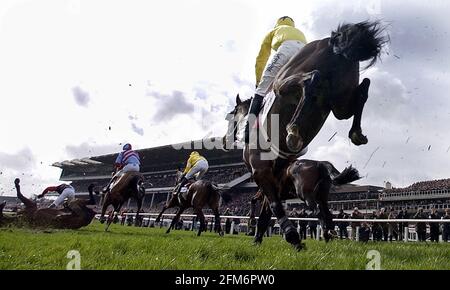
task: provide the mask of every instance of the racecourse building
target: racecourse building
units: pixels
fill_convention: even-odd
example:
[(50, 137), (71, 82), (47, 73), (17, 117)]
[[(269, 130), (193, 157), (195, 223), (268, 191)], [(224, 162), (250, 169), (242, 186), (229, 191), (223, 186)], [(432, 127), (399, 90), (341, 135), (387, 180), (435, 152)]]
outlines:
[[(195, 150), (208, 159), (210, 168), (204, 178), (214, 182), (231, 193), (233, 201), (225, 206), (230, 208), (234, 214), (244, 215), (248, 213), (250, 199), (258, 190), (242, 160), (242, 150), (237, 148), (224, 152), (217, 144), (219, 139), (212, 138), (206, 140), (194, 141), (145, 149), (137, 150), (141, 158), (141, 171), (146, 178), (146, 194), (143, 207), (144, 211), (158, 211), (168, 199), (175, 184), (176, 169), (183, 169), (186, 161), (191, 151)], [(421, 182), (404, 189), (392, 189), (390, 185), (383, 187), (370, 185), (360, 186), (351, 184), (332, 188), (329, 198), (329, 206), (335, 213), (342, 209), (349, 213), (356, 207), (364, 213), (369, 214), (383, 207), (396, 210), (403, 208), (413, 211), (419, 207), (444, 209), (450, 207), (450, 179), (446, 180)], [(64, 182), (71, 182), (79, 195), (86, 195), (88, 184), (95, 183), (100, 186), (105, 185), (111, 177), (113, 165), (118, 153), (57, 162), (52, 165), (62, 169), (60, 180)], [(304, 206), (302, 201), (296, 199), (286, 201), (286, 207), (291, 208), (300, 208)], [(135, 207), (133, 201), (127, 205), (128, 209)]]

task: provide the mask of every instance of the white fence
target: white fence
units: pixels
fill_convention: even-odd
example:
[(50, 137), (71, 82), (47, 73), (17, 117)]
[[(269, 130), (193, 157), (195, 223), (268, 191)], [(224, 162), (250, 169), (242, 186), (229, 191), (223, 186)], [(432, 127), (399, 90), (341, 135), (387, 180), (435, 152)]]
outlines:
[[(405, 225), (403, 229), (398, 229), (403, 232), (399, 234), (404, 242), (418, 241), (418, 236), (414, 225), (418, 223), (424, 223), (428, 224), (433, 223), (443, 224), (450, 223), (450, 219), (439, 219), (435, 220), (429, 219), (332, 219), (336, 223), (342, 222), (349, 223), (365, 223), (370, 224), (379, 223), (397, 224), (397, 225), (401, 224)], [(232, 220), (230, 232), (233, 233), (234, 231), (241, 232), (245, 232), (249, 227), (248, 222), (236, 224), (233, 219), (248, 220), (251, 218), (247, 216), (221, 216), (221, 221), (228, 219)], [(159, 215), (158, 213), (141, 213), (140, 216), (143, 217), (142, 226), (149, 226), (153, 223), (155, 226), (155, 217)], [(359, 226), (354, 227), (348, 226), (347, 229), (349, 236), (353, 236), (357, 242), (359, 240)], [(164, 214), (161, 218), (161, 222), (163, 226), (169, 226), (175, 214)], [(289, 218), (290, 220), (299, 222), (302, 221), (307, 222), (314, 221), (318, 222), (318, 218)], [(319, 222), (317, 225), (316, 239), (320, 239), (322, 235), (322, 230)], [(276, 222), (273, 228), (274, 233), (282, 234), (280, 227)], [(182, 214), (180, 218), (189, 218), (193, 219), (197, 215), (189, 214)], [(183, 220), (183, 223), (188, 225), (193, 229), (195, 225), (192, 221)], [(132, 216), (134, 222), (135, 213), (125, 213), (126, 218)], [(205, 219), (214, 219), (214, 215), (205, 215)], [(272, 234), (272, 228), (269, 226), (269, 235)], [(298, 231), (300, 231), (300, 223), (298, 226)], [(277, 220), (274, 216), (271, 220)], [(442, 241), (442, 235), (440, 235), (440, 241)], [(355, 233), (351, 232), (355, 229)]]

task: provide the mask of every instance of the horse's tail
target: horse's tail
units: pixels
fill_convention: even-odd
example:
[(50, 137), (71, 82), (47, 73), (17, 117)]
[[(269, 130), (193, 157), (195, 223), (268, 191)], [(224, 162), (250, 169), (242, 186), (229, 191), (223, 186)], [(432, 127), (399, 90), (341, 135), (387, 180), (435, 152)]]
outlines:
[(37, 207), (36, 203), (35, 203), (31, 200), (27, 198), (21, 193), (20, 186), (20, 180), (21, 179), (17, 178), (15, 180), (15, 189), (16, 187), (17, 196), (22, 203), (24, 204), (27, 209), (36, 209)]
[(351, 167), (347, 167), (344, 171), (333, 178), (332, 181), (333, 185), (342, 185), (350, 183), (358, 180), (361, 179), (358, 170), (350, 166)]
[(225, 204), (230, 202), (231, 200), (232, 199), (230, 194), (226, 190), (219, 188), (216, 184), (212, 183), (209, 183), (210, 190), (217, 192), (222, 199), (222, 200)]
[(333, 52), (336, 54), (341, 55), (352, 61), (358, 61), (358, 62), (371, 60), (366, 68), (372, 67), (380, 56), (383, 46), (389, 42), (389, 37), (386, 31), (386, 27), (382, 25), (380, 21), (365, 21), (355, 24), (346, 24), (346, 23), (339, 25), (336, 31), (333, 31), (330, 38), (329, 43), (333, 48)]

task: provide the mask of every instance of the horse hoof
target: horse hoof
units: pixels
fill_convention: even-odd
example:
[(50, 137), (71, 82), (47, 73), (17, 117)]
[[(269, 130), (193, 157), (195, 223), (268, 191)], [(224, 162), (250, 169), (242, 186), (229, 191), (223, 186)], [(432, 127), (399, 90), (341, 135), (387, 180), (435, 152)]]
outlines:
[(303, 243), (298, 243), (300, 244), (293, 245), (294, 249), (298, 251), (299, 252), (303, 250), (306, 250), (306, 245)]
[(257, 246), (261, 245), (263, 240), (262, 237), (255, 236), (253, 244), (256, 246)]
[(224, 236), (224, 232), (222, 231), (220, 231), (219, 234), (219, 236), (223, 237)]
[(365, 145), (368, 144), (368, 139), (367, 137), (363, 135), (361, 131), (351, 131), (350, 134), (350, 138), (353, 144), (357, 146)]
[(300, 136), (289, 133), (287, 137), (286, 138), (286, 143), (288, 147), (288, 148), (291, 152), (296, 153), (300, 152), (303, 147), (303, 142), (301, 137)]

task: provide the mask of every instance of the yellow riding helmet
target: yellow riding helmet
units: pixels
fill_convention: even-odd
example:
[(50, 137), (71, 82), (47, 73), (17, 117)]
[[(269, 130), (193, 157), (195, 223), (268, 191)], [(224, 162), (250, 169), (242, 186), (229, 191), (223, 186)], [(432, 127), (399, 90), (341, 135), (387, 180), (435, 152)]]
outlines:
[(194, 152), (191, 152), (191, 156), (195, 155), (199, 155), (200, 154), (196, 151), (192, 151)]
[(284, 17), (279, 18), (277, 22), (276, 27), (279, 26), (283, 25), (287, 25), (290, 26), (295, 27), (295, 23), (293, 19), (292, 18), (288, 16), (284, 16)]

